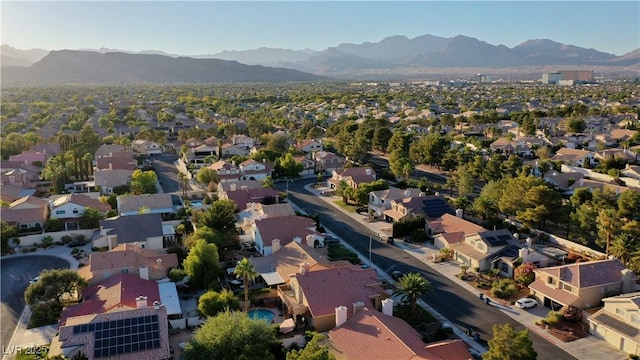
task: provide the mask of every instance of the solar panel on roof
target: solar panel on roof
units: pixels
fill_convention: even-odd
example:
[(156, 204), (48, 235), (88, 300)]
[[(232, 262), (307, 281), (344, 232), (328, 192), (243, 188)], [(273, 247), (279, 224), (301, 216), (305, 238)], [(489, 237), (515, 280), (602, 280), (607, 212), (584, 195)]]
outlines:
[(636, 328), (621, 321), (604, 313), (601, 313), (596, 320), (630, 337), (635, 337), (640, 331)]
[(125, 320), (107, 321), (99, 323), (91, 324), (93, 326), (82, 325), (74, 326), (73, 331), (76, 333), (91, 331), (95, 329), (94, 334), (94, 358), (114, 356), (144, 350), (148, 350), (160, 347), (158, 315), (134, 318)]
[(507, 241), (512, 239), (512, 236), (510, 235), (506, 235), (502, 234), (504, 235), (498, 235), (497, 237), (498, 239)]

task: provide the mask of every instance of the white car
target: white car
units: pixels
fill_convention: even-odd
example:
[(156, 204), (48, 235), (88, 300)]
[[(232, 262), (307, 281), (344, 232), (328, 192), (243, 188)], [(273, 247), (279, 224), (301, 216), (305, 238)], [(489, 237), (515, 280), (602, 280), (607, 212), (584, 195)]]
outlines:
[(38, 282), (39, 280), (39, 276), (37, 276), (35, 277), (29, 281), (29, 284), (33, 284)]
[(534, 299), (530, 298), (523, 298), (516, 301), (515, 304), (516, 307), (523, 309), (533, 308), (538, 306), (538, 302)]

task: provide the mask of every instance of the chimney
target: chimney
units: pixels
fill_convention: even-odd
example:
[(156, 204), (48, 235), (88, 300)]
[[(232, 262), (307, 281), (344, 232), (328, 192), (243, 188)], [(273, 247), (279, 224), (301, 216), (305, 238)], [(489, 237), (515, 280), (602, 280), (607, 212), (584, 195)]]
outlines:
[(461, 218), (462, 220), (463, 216), (464, 210), (459, 208), (455, 210), (456, 217)]
[(633, 272), (629, 269), (626, 268), (622, 270), (621, 271), (622, 290), (621, 293), (628, 293), (636, 291), (636, 289), (634, 285), (635, 280), (633, 276)]
[(365, 305), (364, 302), (360, 301), (356, 302), (355, 302), (352, 304), (353, 308), (353, 315), (357, 314), (359, 311), (363, 309)]
[(300, 238), (302, 237), (294, 237), (293, 239), (295, 242), (300, 244), (302, 239)]
[(518, 257), (522, 259), (522, 263), (524, 263), (528, 262), (527, 259), (529, 251), (528, 248), (520, 248), (518, 251)]
[(153, 302), (153, 306), (155, 309), (159, 309), (160, 305), (161, 305), (159, 301), (155, 301)]
[(387, 314), (385, 315), (393, 316), (393, 301), (391, 298), (387, 298), (382, 300), (382, 313)]
[(147, 307), (148, 306), (147, 301), (147, 297), (145, 296), (140, 296), (136, 298), (136, 308), (138, 309), (142, 309)]
[(371, 174), (371, 168), (366, 168), (365, 171), (367, 176), (370, 176)]
[(162, 267), (162, 260), (163, 259), (159, 258), (156, 261), (156, 263), (159, 269), (160, 268)]
[(314, 248), (315, 246), (315, 239), (316, 239), (315, 235), (314, 235), (311, 234), (306, 236), (306, 245), (311, 248)]
[(405, 190), (404, 193), (404, 197), (407, 198), (411, 197), (411, 191), (409, 190)]
[(140, 278), (147, 280), (149, 280), (149, 270), (147, 266), (140, 266), (139, 270)]
[(309, 263), (305, 262), (304, 261), (301, 265), (300, 263), (300, 274), (303, 275), (308, 275), (310, 266)]
[(280, 249), (280, 239), (273, 239), (272, 242), (272, 246), (271, 244), (272, 249), (272, 253), (275, 253), (279, 251)]
[(231, 183), (230, 186), (230, 191), (236, 191), (236, 185), (235, 183)]
[(335, 308), (336, 327), (343, 325), (347, 320), (347, 307), (345, 306), (340, 306)]

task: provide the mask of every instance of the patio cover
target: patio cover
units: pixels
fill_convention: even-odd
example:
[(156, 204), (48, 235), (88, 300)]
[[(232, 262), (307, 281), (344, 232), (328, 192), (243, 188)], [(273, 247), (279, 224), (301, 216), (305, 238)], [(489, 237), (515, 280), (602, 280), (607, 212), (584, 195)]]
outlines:
[(171, 282), (165, 282), (161, 283), (158, 283), (158, 288), (160, 296), (160, 302), (166, 307), (167, 311), (167, 315), (181, 315), (182, 312), (179, 299), (176, 288), (175, 283)]
[(280, 332), (283, 332), (281, 333), (286, 334), (293, 331), (295, 329), (296, 325), (293, 319), (292, 318), (288, 318), (280, 324)]
[(271, 272), (267, 273), (262, 273), (261, 275), (267, 285), (271, 286), (280, 284), (284, 284), (285, 282), (280, 276), (277, 272)]

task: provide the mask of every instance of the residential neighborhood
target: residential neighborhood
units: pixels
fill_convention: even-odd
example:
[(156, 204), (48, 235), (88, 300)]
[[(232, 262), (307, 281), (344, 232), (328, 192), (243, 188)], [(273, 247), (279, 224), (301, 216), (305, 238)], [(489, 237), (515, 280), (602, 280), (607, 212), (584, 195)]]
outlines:
[[(39, 271), (18, 278), (26, 307), (18, 309), (11, 330), (20, 329), (2, 346), (46, 345), (49, 356), (126, 359), (179, 359), (200, 341), (199, 334), (219, 317), (242, 311), (250, 320), (265, 319), (284, 354), (319, 342), (337, 359), (473, 359), (490, 352), (496, 324), (527, 337), (540, 358), (586, 358), (580, 349), (603, 348), (616, 360), (640, 355), (638, 302), (640, 263), (639, 94), (629, 82), (606, 82), (568, 87), (555, 84), (484, 84), (469, 80), (454, 83), (429, 82), (340, 84), (332, 96), (295, 96), (296, 102), (266, 96), (266, 91), (284, 91), (291, 95), (311, 90), (299, 84), (283, 90), (266, 86), (259, 98), (238, 84), (238, 99), (215, 97), (215, 107), (205, 87), (196, 87), (179, 98), (168, 100), (157, 89), (140, 86), (114, 103), (110, 88), (99, 88), (75, 104), (67, 103), (51, 88), (49, 93), (65, 106), (49, 101), (47, 122), (34, 123), (44, 112), (21, 88), (3, 89), (3, 132), (0, 188), (3, 268), (24, 258), (38, 265), (45, 255), (67, 259), (70, 268)], [(46, 284), (65, 289), (52, 296)], [(48, 123), (59, 123), (60, 131), (53, 132)], [(175, 93), (188, 91), (176, 85)]]

